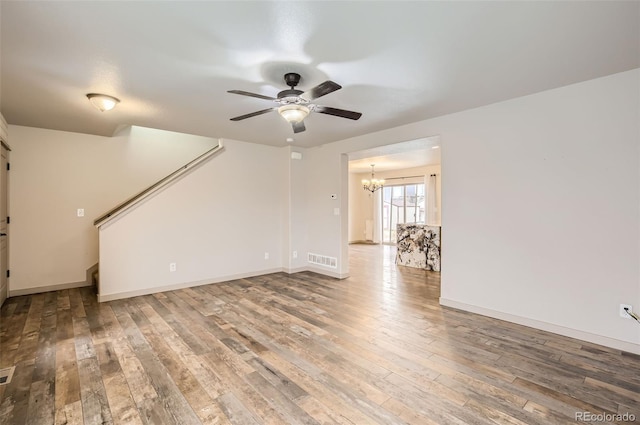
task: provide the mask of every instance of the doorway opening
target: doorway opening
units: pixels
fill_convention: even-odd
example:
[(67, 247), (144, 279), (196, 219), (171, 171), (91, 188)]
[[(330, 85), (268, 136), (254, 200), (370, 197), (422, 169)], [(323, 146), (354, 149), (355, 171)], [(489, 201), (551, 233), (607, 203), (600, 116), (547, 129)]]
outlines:
[[(398, 223), (410, 223), (440, 225), (439, 220), (441, 160), (440, 137), (433, 136), (354, 152), (348, 154), (348, 243), (386, 244), (395, 246), (397, 238), (396, 231)], [(371, 165), (375, 165), (375, 178), (385, 180), (384, 187), (373, 192), (363, 189), (362, 180), (371, 178), (372, 169)], [(432, 181), (433, 176), (437, 176), (435, 186)], [(432, 213), (434, 208), (438, 209), (437, 214)], [(437, 216), (437, 223), (432, 218)]]

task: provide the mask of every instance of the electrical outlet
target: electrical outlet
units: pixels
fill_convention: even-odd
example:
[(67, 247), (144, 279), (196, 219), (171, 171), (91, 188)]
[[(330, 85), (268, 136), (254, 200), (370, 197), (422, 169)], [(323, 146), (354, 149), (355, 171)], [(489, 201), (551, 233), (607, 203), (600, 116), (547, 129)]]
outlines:
[(79, 208), (78, 210), (77, 208), (77, 217), (84, 217), (85, 213), (84, 209), (83, 208)]
[(169, 266), (169, 271), (172, 272), (176, 272), (177, 268), (177, 264), (175, 263), (170, 263)]
[(297, 251), (293, 251), (292, 255), (293, 259), (295, 259), (299, 256), (298, 255)]
[(264, 257), (265, 260), (268, 260), (269, 258), (269, 253), (267, 252), (265, 252)]
[(619, 311), (620, 317), (628, 319), (632, 319), (632, 318), (625, 310), (625, 308), (627, 308), (629, 313), (631, 313), (633, 312), (632, 305), (620, 304), (620, 308)]

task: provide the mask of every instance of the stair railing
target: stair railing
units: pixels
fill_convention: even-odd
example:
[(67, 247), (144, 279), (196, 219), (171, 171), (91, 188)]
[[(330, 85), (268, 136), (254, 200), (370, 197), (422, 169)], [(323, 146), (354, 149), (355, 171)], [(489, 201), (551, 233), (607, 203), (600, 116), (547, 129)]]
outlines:
[(94, 226), (99, 227), (138, 204), (151, 195), (160, 190), (184, 174), (189, 170), (201, 164), (213, 156), (224, 148), (222, 139), (218, 139), (218, 145), (212, 148), (155, 183), (126, 200), (94, 220)]

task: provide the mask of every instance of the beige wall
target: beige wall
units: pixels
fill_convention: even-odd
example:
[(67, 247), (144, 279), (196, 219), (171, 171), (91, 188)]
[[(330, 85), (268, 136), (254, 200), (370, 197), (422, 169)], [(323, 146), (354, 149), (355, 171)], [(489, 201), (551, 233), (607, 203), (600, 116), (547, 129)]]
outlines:
[[(10, 197), (12, 238), (10, 244), (11, 266), (10, 294), (14, 295), (67, 286), (76, 286), (85, 282), (87, 270), (98, 262), (98, 234), (92, 221), (112, 207), (183, 165), (216, 144), (214, 139), (136, 127), (130, 127), (112, 138), (10, 125), (9, 129), (12, 139), (12, 163)], [(85, 217), (76, 217), (77, 208), (85, 208)]]

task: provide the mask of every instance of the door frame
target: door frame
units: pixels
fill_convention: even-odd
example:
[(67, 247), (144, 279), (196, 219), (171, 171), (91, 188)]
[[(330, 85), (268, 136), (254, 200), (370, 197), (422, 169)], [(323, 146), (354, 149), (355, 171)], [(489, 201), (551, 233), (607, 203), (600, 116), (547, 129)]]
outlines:
[(9, 295), (9, 202), (9, 153), (11, 150), (7, 143), (0, 138), (0, 154), (1, 158), (0, 165), (0, 307)]

